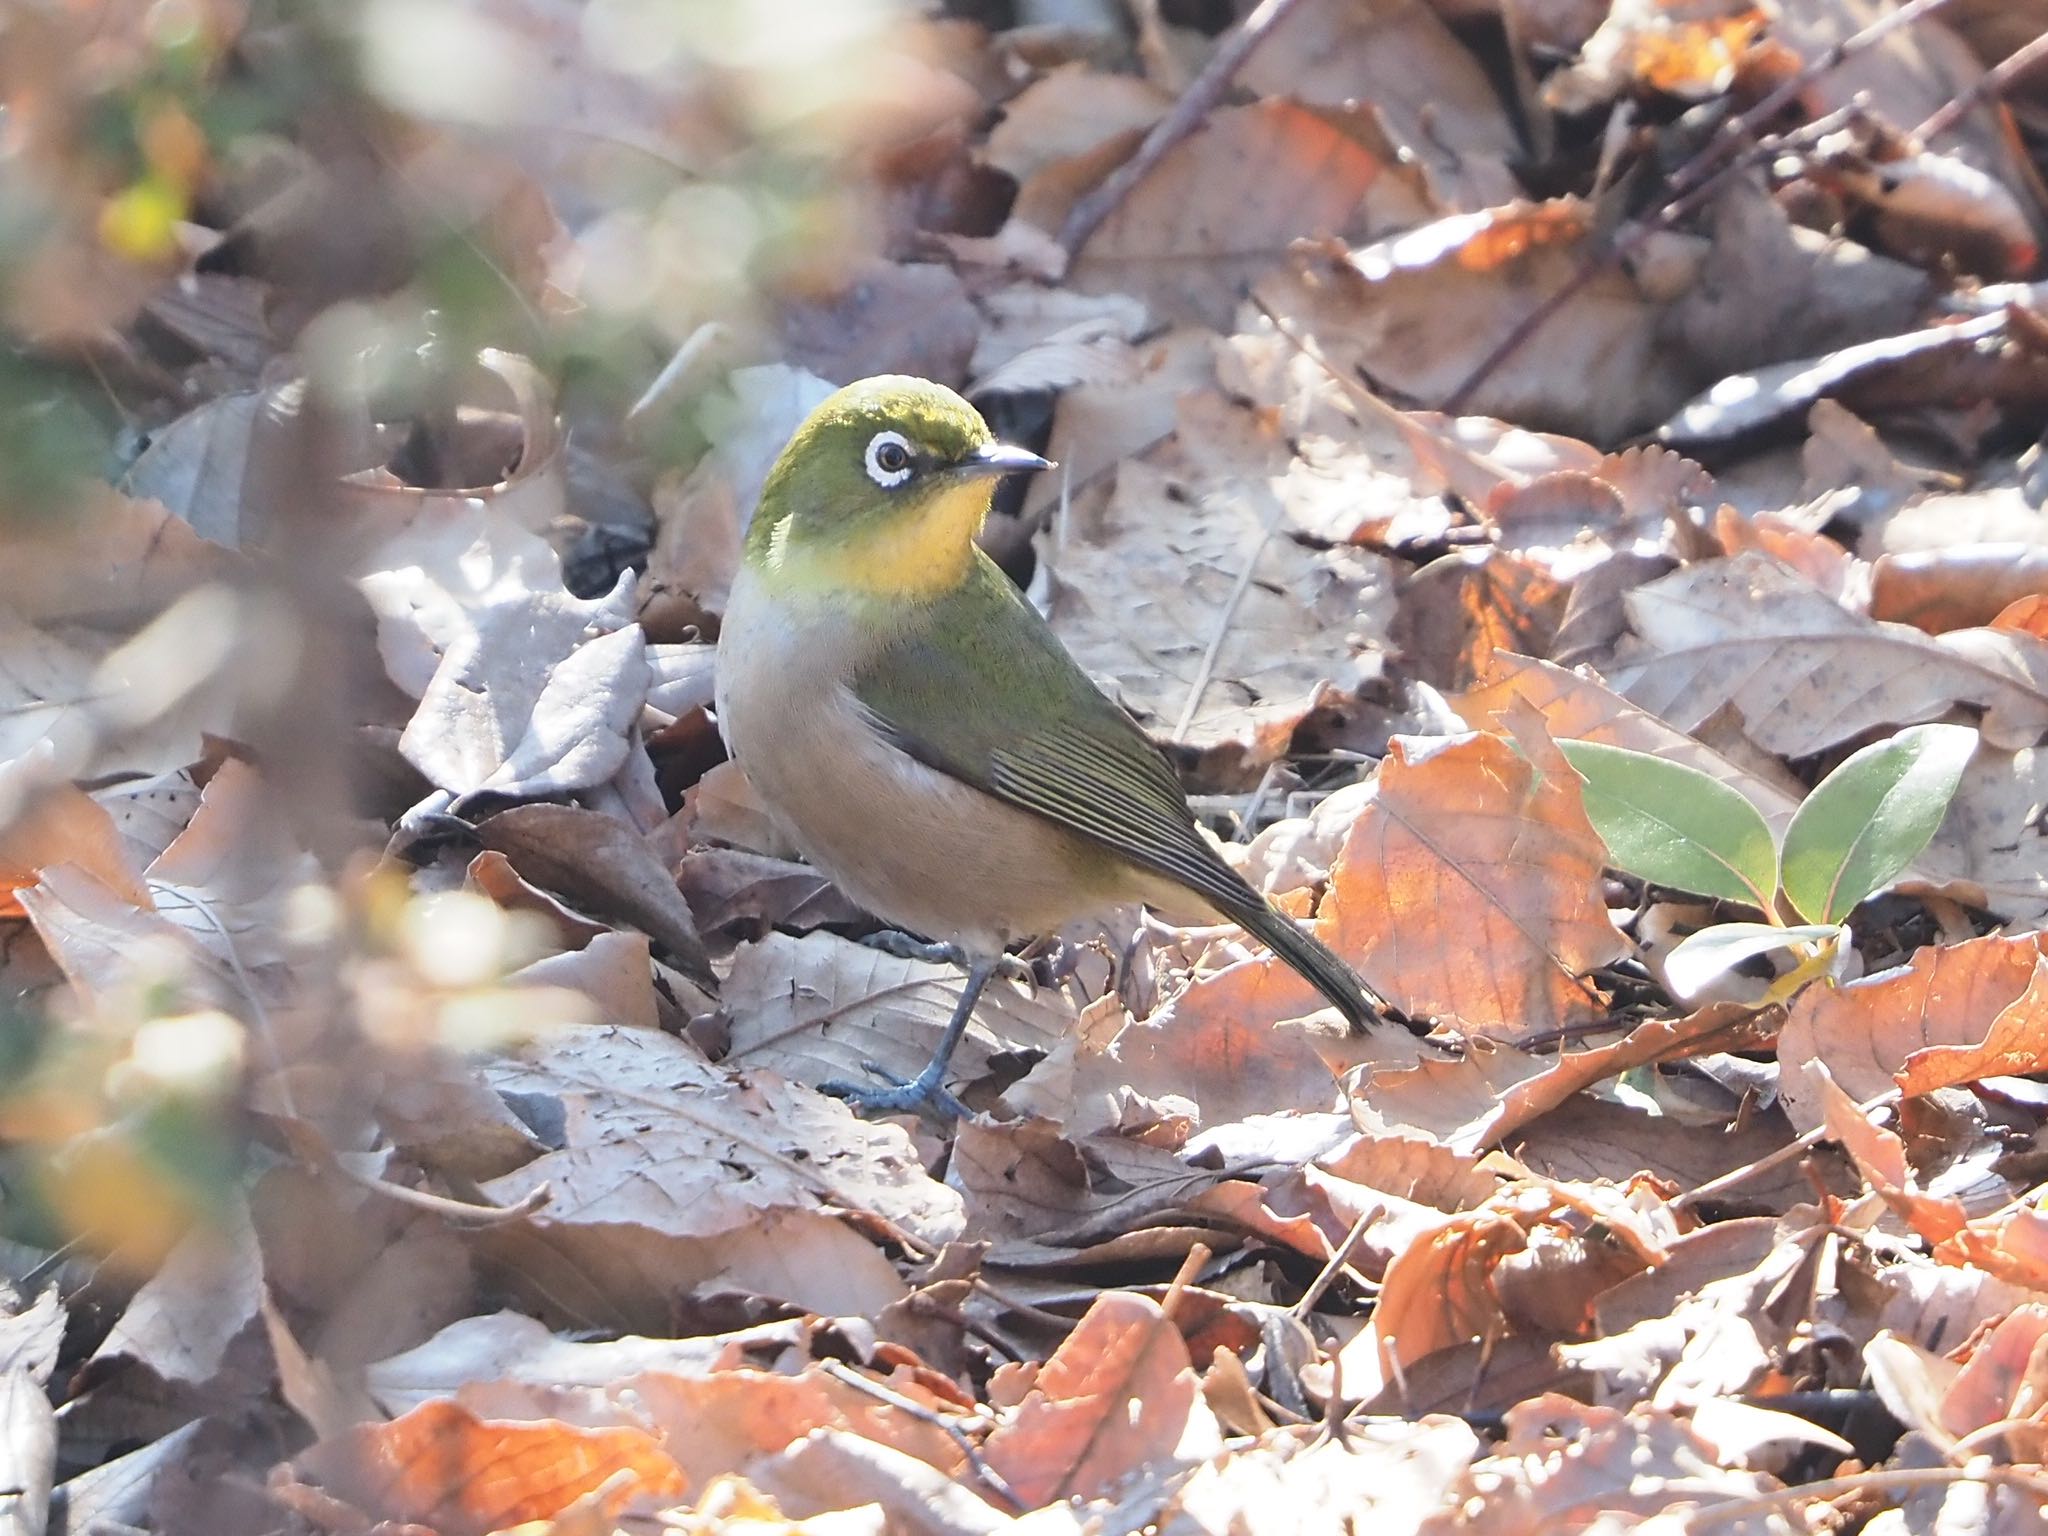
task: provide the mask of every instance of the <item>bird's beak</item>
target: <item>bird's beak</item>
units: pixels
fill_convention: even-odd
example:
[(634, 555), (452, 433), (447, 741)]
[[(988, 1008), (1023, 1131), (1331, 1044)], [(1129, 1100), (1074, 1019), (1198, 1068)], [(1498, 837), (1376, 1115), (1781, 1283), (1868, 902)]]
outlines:
[(1001, 476), (1015, 473), (1045, 471), (1056, 467), (1053, 462), (1025, 449), (1004, 443), (992, 442), (976, 448), (955, 463), (952, 467), (958, 473), (971, 476)]

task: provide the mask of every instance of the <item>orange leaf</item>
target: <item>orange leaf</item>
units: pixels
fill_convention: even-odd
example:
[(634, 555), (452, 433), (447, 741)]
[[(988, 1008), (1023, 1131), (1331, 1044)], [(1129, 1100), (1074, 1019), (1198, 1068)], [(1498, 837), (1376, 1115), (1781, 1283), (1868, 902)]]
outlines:
[(1418, 1017), (1448, 1016), (1477, 1031), (1502, 1035), (1555, 1027), (1594, 1015), (1602, 999), (1579, 976), (1626, 953), (1627, 943), (1607, 918), (1599, 887), (1607, 853), (1582, 810), (1578, 782), (1531, 709), (1513, 705), (1508, 714), (1518, 740), (1473, 735), (1424, 745), (1396, 738), (1380, 772), (1378, 793), (1354, 824), (1333, 867), (1321, 935), (1395, 1005)]
[(987, 1460), (1009, 1483), (1028, 1509), (1073, 1496), (1096, 1497), (1133, 1469), (1165, 1460), (1194, 1461), (1221, 1448), (1220, 1430), (1202, 1398), (1182, 1337), (1157, 1304), (1132, 1292), (1104, 1292), (1042, 1369), (1012, 1418), (992, 1432), (984, 1446)]
[(282, 1472), (317, 1480), (329, 1495), (345, 1500), (373, 1520), (427, 1524), (443, 1536), (478, 1536), (520, 1522), (547, 1519), (617, 1477), (606, 1504), (609, 1515), (642, 1495), (672, 1502), (686, 1490), (685, 1477), (649, 1433), (633, 1427), (579, 1428), (557, 1420), (522, 1422), (480, 1419), (453, 1402), (436, 1399), (386, 1424), (362, 1426), (312, 1447)]

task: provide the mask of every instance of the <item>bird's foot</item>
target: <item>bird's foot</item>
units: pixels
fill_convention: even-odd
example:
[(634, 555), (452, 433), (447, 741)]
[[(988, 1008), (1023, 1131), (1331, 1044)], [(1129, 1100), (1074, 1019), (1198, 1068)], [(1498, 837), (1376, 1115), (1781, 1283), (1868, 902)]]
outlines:
[(818, 1091), (846, 1102), (859, 1115), (866, 1118), (895, 1114), (914, 1113), (942, 1122), (972, 1118), (972, 1112), (944, 1086), (941, 1072), (929, 1069), (907, 1082), (886, 1072), (873, 1062), (862, 1062), (863, 1069), (889, 1086), (866, 1085), (837, 1080), (818, 1084)]
[(897, 958), (916, 960), (928, 964), (965, 966), (967, 962), (964, 954), (957, 945), (943, 942), (927, 942), (899, 930), (885, 929), (864, 936), (859, 942), (868, 947)]
[[(894, 957), (915, 960), (923, 963), (967, 968), (971, 961), (959, 946), (946, 942), (927, 942), (899, 930), (884, 929), (864, 936), (858, 941), (863, 945)], [(1036, 975), (1030, 963), (1016, 956), (1005, 954), (997, 959), (995, 975), (1036, 988)]]

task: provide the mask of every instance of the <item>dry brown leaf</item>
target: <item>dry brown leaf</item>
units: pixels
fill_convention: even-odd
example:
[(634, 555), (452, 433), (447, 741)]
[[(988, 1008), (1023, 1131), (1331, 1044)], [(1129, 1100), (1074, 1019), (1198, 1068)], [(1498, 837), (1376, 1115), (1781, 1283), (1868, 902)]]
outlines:
[(711, 970), (691, 911), (670, 874), (643, 838), (617, 818), (572, 806), (533, 803), (502, 812), (479, 823), (476, 836), (485, 847), (504, 854), (523, 876), (602, 916), (632, 924), (659, 945), (665, 957), (702, 984), (712, 985)]
[[(1259, 295), (1267, 307), (1311, 335), (1334, 366), (1355, 370), (1385, 391), (1433, 408), (1442, 405), (1499, 342), (1579, 271), (1592, 230), (1590, 212), (1573, 201), (1513, 203), (1477, 213), (1453, 215), (1356, 251), (1326, 248), (1297, 252), (1290, 271), (1260, 283)], [(1495, 369), (1461, 407), (1524, 425), (1610, 442), (1648, 427), (1680, 404), (1693, 386), (1656, 334), (1657, 307), (1628, 277), (1610, 271), (1596, 278), (1558, 308), (1536, 345), (1524, 347)]]
[(1799, 1073), (1808, 1062), (1824, 1063), (1832, 1081), (1857, 1102), (1903, 1086), (1909, 1063), (1926, 1053), (1917, 1078), (1929, 1087), (2015, 1069), (1994, 1064), (2008, 1045), (2037, 1055), (2041, 1049), (2037, 973), (2043, 962), (2041, 936), (1987, 936), (1960, 944), (1919, 948), (1907, 965), (1838, 987), (1810, 987), (1797, 998), (1778, 1041), (1784, 1103), (1795, 1126), (1804, 1132), (1820, 1124), (1820, 1107), (1808, 1094)]
[(802, 1344), (806, 1325), (797, 1320), (769, 1323), (735, 1333), (684, 1339), (625, 1337), (592, 1342), (560, 1338), (535, 1318), (509, 1310), (466, 1317), (445, 1326), (424, 1343), (368, 1366), (366, 1381), (381, 1406), (395, 1417), (432, 1400), (450, 1397), (467, 1384), (499, 1382), (546, 1387), (602, 1387), (646, 1373), (696, 1374), (781, 1354)]
[(87, 999), (114, 995), (135, 977), (138, 962), (161, 973), (189, 966), (193, 956), (187, 933), (150, 907), (139, 906), (76, 867), (60, 865), (46, 868), (34, 885), (19, 887), (15, 896), (37, 935), (69, 984)]
[(1369, 102), (1403, 161), (1418, 168), (1434, 209), (1449, 211), (1483, 208), (1515, 196), (1516, 183), (1509, 166), (1522, 155), (1521, 139), (1492, 79), (1433, 7), (1409, 4), (1296, 7), (1271, 29), (1238, 73), (1239, 81), (1259, 94), (1333, 106)]
[[(1872, 568), (1852, 555), (1832, 539), (1806, 525), (1799, 517), (1762, 511), (1746, 518), (1724, 503), (1715, 517), (1714, 534), (1724, 553), (1732, 555), (1753, 550), (1798, 573), (1807, 582), (1851, 612), (1867, 612), (1878, 619), (1904, 619), (1904, 615), (1877, 611), (1871, 590), (1874, 578)], [(1618, 638), (1619, 628), (1608, 639)]]
[(935, 1418), (951, 1406), (913, 1381), (887, 1383), (895, 1395), (911, 1399), (928, 1418), (878, 1400), (812, 1365), (797, 1376), (754, 1369), (722, 1369), (696, 1375), (657, 1371), (605, 1385), (618, 1400), (630, 1403), (695, 1486), (723, 1472), (746, 1470), (752, 1458), (776, 1453), (817, 1429), (834, 1429), (879, 1442), (958, 1478), (967, 1467), (960, 1447)]
[[(965, 980), (958, 967), (899, 957), (822, 932), (797, 938), (777, 933), (739, 949), (720, 996), (732, 1019), (732, 1037), (724, 1064), (744, 1070), (766, 1069), (806, 1083), (866, 1080), (868, 1061), (907, 1082), (927, 1063), (959, 998)], [(1062, 994), (1026, 994), (1007, 982), (997, 981), (984, 994), (952, 1068), (957, 1080), (970, 1082), (986, 1071), (990, 1055), (1005, 1049), (1049, 1049), (1072, 1024), (1072, 1005)]]
[(1558, 582), (1538, 561), (1492, 547), (1447, 553), (1422, 568), (1402, 587), (1398, 617), (1389, 637), (1425, 681), (1447, 690), (1467, 687), (1488, 668), (1496, 652), (1540, 656), (1548, 653), (1566, 610), (1571, 588)]
[(1239, 962), (1193, 980), (1146, 1019), (1130, 1021), (1101, 1052), (1083, 1049), (1078, 1060), (1074, 1091), (1077, 1115), (1086, 1127), (1118, 1125), (1126, 1094), (1191, 1099), (1203, 1126), (1238, 1120), (1252, 1115), (1332, 1108), (1338, 1093), (1331, 1073), (1301, 1030), (1275, 1028), (1275, 1023), (1325, 1009), (1328, 1003), (1291, 969), (1260, 959)]
[(1040, 1118), (990, 1123), (975, 1121), (959, 1126), (947, 1172), (947, 1184), (961, 1192), (966, 1202), (966, 1230), (991, 1241), (990, 1261), (1019, 1265), (1061, 1243), (1069, 1250), (1100, 1236), (1134, 1232), (1176, 1210), (1215, 1175), (1189, 1166), (1168, 1149), (1110, 1135), (1069, 1138), (1058, 1125)]
[(1859, 1103), (1834, 1082), (1823, 1062), (1808, 1060), (1797, 1074), (1805, 1101), (1816, 1106), (1826, 1135), (1848, 1154), (1865, 1181), (1910, 1228), (1933, 1245), (1939, 1245), (1958, 1234), (1966, 1225), (1966, 1213), (1960, 1200), (1924, 1193), (1906, 1157), (1904, 1142), (1897, 1133), (1877, 1125)]
[(1703, 445), (1736, 438), (1805, 412), (1826, 395), (1895, 408), (1967, 398), (2039, 398), (2048, 364), (2029, 346), (2014, 341), (2012, 320), (2002, 312), (1960, 322), (1940, 324), (1729, 374), (1710, 389), (1673, 410), (1656, 432), (1666, 442)]
[(1582, 48), (1576, 61), (1545, 80), (1542, 95), (1546, 106), (1561, 112), (1583, 112), (1605, 104), (1625, 92), (1662, 93), (1690, 100), (1705, 100), (1727, 91), (1746, 52), (1765, 24), (1764, 14), (1740, 0), (1678, 12), (1641, 0), (1619, 0)]
[(1020, 510), (1026, 519), (1040, 518), (1169, 436), (1178, 424), (1181, 398), (1215, 386), (1215, 333), (1191, 327), (1178, 327), (1133, 348), (1130, 379), (1083, 383), (1062, 391), (1056, 401), (1053, 429), (1046, 451), (1060, 466), (1059, 473), (1033, 477)]
[(1093, 1499), (1111, 1494), (1120, 1480), (1142, 1469), (1200, 1460), (1221, 1450), (1221, 1431), (1200, 1392), (1182, 1337), (1156, 1303), (1133, 1293), (1104, 1292), (1039, 1372), (1029, 1392), (983, 1444), (986, 1458), (1030, 1509), (1065, 1498)]
[[(1460, 1523), (1467, 1528), (1506, 1532), (1548, 1531), (1566, 1523), (1590, 1523), (1604, 1513), (1611, 1528), (1619, 1529), (1684, 1508), (1758, 1499), (1778, 1487), (1768, 1474), (1725, 1467), (1718, 1449), (1696, 1432), (1687, 1419), (1662, 1408), (1643, 1406), (1624, 1411), (1588, 1405), (1548, 1392), (1507, 1409), (1505, 1434), (1452, 1488)], [(1756, 1526), (1776, 1536), (1788, 1527)], [(1453, 1525), (1439, 1522), (1446, 1536)]]
[(979, 331), (979, 317), (970, 302), (966, 286), (950, 266), (928, 261), (900, 263), (874, 259), (852, 263), (837, 273), (830, 293), (809, 294), (783, 307), (781, 333), (789, 361), (825, 379), (843, 383), (880, 373), (909, 374), (956, 385), (963, 381)]
[(2036, 748), (2010, 753), (1982, 747), (1966, 769), (1948, 817), (1918, 867), (1981, 892), (1983, 903), (2019, 932), (2040, 927), (2048, 917), (2048, 829), (2038, 811), (2048, 800), (2048, 754)]
[(1538, 725), (1532, 734), (1517, 730), (1521, 751), (1501, 737), (1477, 736), (1411, 743), (1398, 737), (1381, 767), (1378, 792), (1353, 827), (1334, 866), (1319, 925), (1320, 934), (1386, 998), (1412, 1017), (1449, 1017), (1471, 1033), (1503, 1035), (1554, 1028), (1596, 1013), (1599, 994), (1580, 977), (1626, 952), (1628, 946), (1607, 917), (1600, 893), (1606, 853), (1580, 806), (1576, 780)]
[(1004, 104), (1002, 118), (990, 131), (981, 153), (985, 161), (1022, 183), (1047, 164), (1085, 152), (1108, 139), (1151, 126), (1172, 106), (1172, 97), (1149, 82), (1132, 75), (1104, 73), (1076, 64), (1051, 70)]
[(196, 1227), (169, 1254), (155, 1274), (143, 1285), (94, 1353), (94, 1360), (133, 1359), (147, 1366), (165, 1381), (199, 1385), (212, 1381), (221, 1370), (229, 1347), (257, 1318), (262, 1302), (265, 1267), (247, 1211), (235, 1201), (220, 1224)]
[(293, 818), (277, 787), (246, 763), (231, 758), (209, 780), (199, 806), (187, 825), (145, 872), (156, 910), (227, 967), (247, 970), (286, 962), (294, 953), (286, 931), (289, 905), (299, 887), (317, 878), (318, 863), (300, 846)]
[(602, 1509), (614, 1516), (628, 1504), (678, 1499), (688, 1488), (683, 1474), (644, 1429), (623, 1426), (584, 1428), (550, 1419), (527, 1423), (482, 1420), (460, 1405), (443, 1401), (424, 1404), (388, 1424), (367, 1425), (316, 1444), (280, 1469), (272, 1481), (272, 1493), (293, 1508), (337, 1501), (366, 1523), (389, 1521), (423, 1524), (449, 1536), (480, 1536), (528, 1521), (548, 1520), (602, 1487)]
[(12, 817), (0, 825), (0, 918), (26, 915), (13, 892), (36, 881), (44, 869), (61, 863), (76, 866), (115, 896), (142, 908), (151, 904), (148, 892), (112, 817), (95, 799), (65, 783), (35, 792)]
[(1452, 1483), (1481, 1448), (1474, 1431), (1447, 1414), (1415, 1422), (1368, 1420), (1342, 1440), (1320, 1435), (1313, 1427), (1289, 1426), (1267, 1432), (1254, 1444), (1235, 1448), (1198, 1469), (1171, 1498), (1160, 1525), (1161, 1536), (1346, 1536), (1369, 1525), (1394, 1530), (1421, 1530), (1426, 1519), (1444, 1506)]
[(1871, 617), (1908, 624), (1932, 634), (2000, 622), (2002, 612), (2015, 602), (2048, 594), (2048, 548), (2024, 544), (1960, 544), (1923, 552), (1883, 555), (1874, 563)]
[(1612, 687), (1682, 730), (1695, 731), (1723, 706), (1736, 708), (1751, 739), (1769, 751), (1803, 757), (1855, 739), (1881, 726), (1910, 724), (1938, 717), (1960, 702), (1984, 707), (1982, 730), (1994, 746), (2029, 746), (2048, 723), (2048, 647), (2025, 637), (1979, 628), (1933, 638), (1902, 625), (1878, 623), (1851, 613), (1766, 556), (1747, 554), (1688, 567), (1630, 595), (1626, 601), (1635, 632), (1601, 669)]
[(1084, 292), (1132, 292), (1161, 317), (1227, 328), (1245, 287), (1279, 262), (1293, 238), (1368, 234), (1414, 222), (1429, 210), (1370, 111), (1357, 108), (1313, 108), (1279, 97), (1218, 110), (1158, 162), (1077, 252), (1068, 280)]
[(1265, 481), (1269, 462), (1286, 452), (1271, 424), (1213, 395), (1184, 398), (1174, 446), (1120, 467), (1114, 492), (1098, 514), (1073, 517), (1043, 544), (1050, 622), (1070, 651), (1123, 704), (1162, 736), (1220, 753), (1236, 772), (1255, 772), (1284, 751), (1295, 726), (1327, 687), (1350, 692), (1375, 670), (1366, 652), (1390, 613), (1390, 569), (1383, 559), (1350, 549), (1310, 550), (1287, 536), (1284, 510)]
[(958, 1234), (959, 1201), (924, 1173), (900, 1128), (860, 1123), (843, 1106), (766, 1074), (747, 1076), (711, 1066), (688, 1045), (661, 1033), (599, 1026), (565, 1028), (512, 1056), (486, 1063), (486, 1076), (499, 1091), (548, 1096), (568, 1115), (565, 1145), (485, 1187), (492, 1199), (512, 1205), (545, 1181), (552, 1198), (531, 1220), (538, 1230), (632, 1224), (672, 1238), (716, 1237), (779, 1210), (848, 1212), (882, 1232), (900, 1232), (932, 1245)]

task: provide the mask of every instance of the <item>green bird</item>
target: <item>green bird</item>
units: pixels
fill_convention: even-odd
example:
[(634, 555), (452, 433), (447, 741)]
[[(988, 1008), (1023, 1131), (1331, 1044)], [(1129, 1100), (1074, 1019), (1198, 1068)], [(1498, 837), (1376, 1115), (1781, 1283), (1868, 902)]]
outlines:
[(937, 941), (967, 965), (967, 985), (933, 1059), (914, 1081), (892, 1087), (824, 1084), (864, 1113), (964, 1113), (943, 1082), (951, 1055), (1009, 944), (1123, 903), (1206, 908), (1257, 935), (1361, 1031), (1381, 1006), (1346, 963), (1272, 906), (1225, 862), (1198, 828), (1173, 769), (1136, 723), (1093, 684), (1042, 618), (976, 543), (999, 477), (1053, 467), (1037, 454), (997, 442), (975, 407), (950, 389), (915, 377), (879, 376), (851, 384), (825, 399), (793, 435), (767, 476), (723, 620), (717, 653), (717, 718), (726, 743), (758, 794), (813, 864), (884, 922)]

